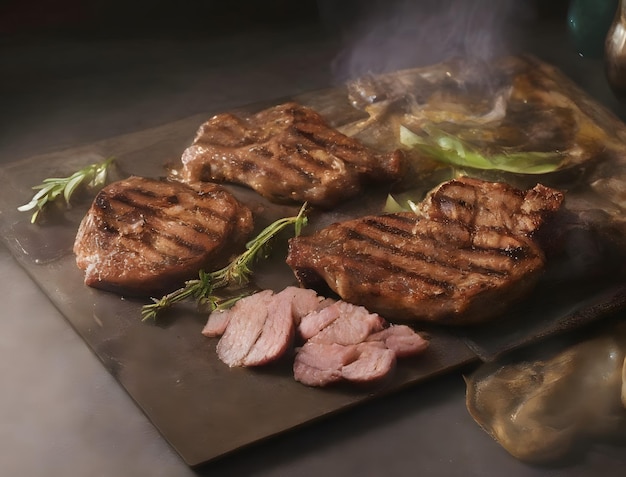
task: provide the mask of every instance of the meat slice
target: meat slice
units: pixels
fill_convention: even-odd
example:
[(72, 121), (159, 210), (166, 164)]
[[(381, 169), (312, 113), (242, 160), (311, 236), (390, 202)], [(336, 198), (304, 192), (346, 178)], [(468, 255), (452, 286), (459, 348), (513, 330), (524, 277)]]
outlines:
[(365, 383), (376, 382), (390, 375), (394, 369), (397, 357), (416, 355), (427, 348), (428, 342), (406, 325), (389, 325), (382, 317), (359, 306), (318, 296), (313, 290), (294, 287), (288, 287), (277, 294), (267, 289), (239, 300), (231, 309), (211, 314), (202, 332), (205, 336), (214, 337), (223, 332), (216, 349), (219, 359), (229, 366), (260, 366), (273, 362), (286, 355), (292, 348), (297, 329), (303, 344), (297, 348), (293, 365), (294, 378), (301, 383), (311, 386), (325, 386), (342, 381)]
[(230, 319), (232, 315), (232, 307), (231, 309), (221, 310), (217, 310), (210, 313), (208, 320), (203, 329), (201, 333), (207, 337), (217, 337), (223, 335), (229, 323)]
[[(333, 304), (317, 312), (311, 313), (303, 318), (300, 327), (300, 334), (311, 341), (327, 343), (334, 343), (344, 345), (357, 344), (362, 342), (372, 333), (382, 330), (386, 323), (384, 319), (378, 315), (370, 313), (364, 307), (358, 306), (342, 301), (338, 301)], [(313, 328), (312, 323), (318, 325)], [(312, 327), (314, 331), (309, 331)]]
[(358, 352), (356, 346), (345, 346), (333, 343), (306, 342), (298, 351), (295, 358), (293, 368), (295, 379), (305, 385), (316, 387), (323, 387), (343, 380), (342, 372), (342, 368), (358, 358)]
[(445, 183), (430, 193), (420, 206), (418, 213), (401, 213), (369, 216), (331, 225), (309, 236), (300, 236), (291, 240), (287, 260), (301, 284), (321, 292), (328, 287), (346, 301), (359, 303), (369, 310), (394, 320), (422, 320), (450, 324), (462, 324), (483, 322), (494, 317), (531, 289), (545, 265), (545, 255), (536, 237), (536, 232), (548, 218), (559, 209), (564, 195), (560, 192), (539, 184), (526, 192), (507, 185), (467, 178), (461, 178)]
[(384, 344), (385, 347), (393, 351), (396, 357), (400, 358), (412, 356), (419, 354), (429, 346), (429, 342), (407, 325), (392, 325), (382, 330), (367, 337), (367, 342), (375, 342)]
[(289, 287), (274, 295), (269, 303), (266, 319), (260, 336), (250, 349), (242, 363), (245, 366), (255, 366), (262, 365), (275, 360), (282, 356), (292, 346), (295, 334), (296, 321), (301, 317), (295, 313), (294, 303), (298, 302), (298, 313), (302, 313), (305, 306), (309, 306), (308, 311), (316, 308), (319, 302), (317, 295), (313, 290), (306, 290), (295, 287)]
[(294, 362), (294, 378), (303, 384), (314, 387), (323, 387), (343, 381), (349, 381), (357, 383), (370, 383), (377, 382), (388, 376), (394, 370), (396, 362), (396, 354), (379, 342), (368, 342), (352, 345), (342, 345), (335, 343), (329, 343), (309, 341), (299, 349)]
[(243, 365), (245, 359), (253, 346), (260, 337), (268, 317), (269, 305), (273, 295), (272, 290), (265, 290), (240, 300), (233, 306), (231, 316), (227, 327), (217, 345), (216, 349), (219, 359), (230, 367)]
[(378, 154), (368, 149), (356, 140), (342, 134), (328, 125), (316, 111), (293, 102), (289, 102), (262, 111), (254, 115), (242, 117), (227, 113), (216, 115), (201, 125), (192, 144), (183, 152), (181, 176), (187, 182), (205, 181), (237, 183), (249, 187), (273, 202), (308, 202), (315, 206), (329, 207), (360, 192), (363, 185), (370, 182), (393, 181), (401, 177), (403, 169), (402, 153), (398, 151), (388, 154)]
[(240, 203), (230, 192), (216, 184), (198, 184), (193, 186), (178, 182), (133, 176), (108, 185), (98, 193), (78, 229), (74, 245), (77, 266), (85, 272), (85, 285), (131, 295), (150, 295), (161, 294), (182, 285), (185, 280), (196, 277), (200, 269), (213, 270), (225, 265), (230, 255), (243, 245), (253, 229), (252, 215), (249, 209)]
[[(221, 312), (215, 312), (211, 314), (203, 330), (204, 336), (222, 336), (216, 347), (218, 356), (228, 366), (260, 366), (276, 360), (283, 356), (293, 345), (296, 326), (303, 315), (318, 309), (322, 300), (313, 290), (294, 287), (288, 287), (278, 293), (267, 289), (239, 300), (231, 309)], [(225, 329), (221, 329), (225, 322)]]
[(312, 312), (303, 318), (298, 329), (300, 334), (306, 341), (297, 351), (293, 367), (295, 380), (310, 386), (326, 386), (342, 381), (348, 381), (358, 383), (371, 383), (378, 382), (391, 374), (395, 368), (397, 358), (416, 355), (424, 351), (430, 343), (406, 325), (389, 325), (382, 317), (365, 309), (342, 301), (337, 302), (317, 312)]
[(395, 367), (396, 361), (396, 355), (394, 351), (386, 347), (381, 342), (372, 341), (356, 344), (356, 349), (358, 353), (357, 359), (343, 367), (341, 371), (342, 377), (349, 381), (357, 383), (368, 383), (377, 382), (390, 375)]

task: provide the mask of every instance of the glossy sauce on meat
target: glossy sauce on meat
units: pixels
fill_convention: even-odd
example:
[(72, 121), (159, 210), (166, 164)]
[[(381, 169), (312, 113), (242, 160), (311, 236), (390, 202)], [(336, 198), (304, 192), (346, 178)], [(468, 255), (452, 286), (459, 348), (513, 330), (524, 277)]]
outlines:
[(313, 205), (330, 207), (361, 192), (363, 184), (374, 182), (390, 182), (399, 179), (402, 174), (402, 155), (399, 150), (388, 154), (379, 154), (365, 147), (358, 141), (342, 134), (328, 125), (320, 115), (312, 109), (290, 102), (267, 109), (246, 118), (227, 113), (216, 115), (200, 127), (193, 143), (183, 152), (181, 176), (186, 181), (205, 181), (237, 183), (249, 187), (270, 200), (279, 203), (301, 203), (307, 201)]
[(223, 187), (213, 184), (200, 184), (193, 186), (177, 182), (157, 180), (134, 176), (108, 185), (99, 192), (79, 227), (74, 245), (77, 266), (85, 272), (85, 285), (131, 295), (146, 295), (163, 293), (183, 284), (184, 280), (196, 277), (200, 269), (216, 269), (226, 263), (232, 252), (243, 244), (252, 231), (253, 225), (251, 212)]
[(328, 287), (346, 301), (357, 303), (390, 319), (399, 320), (422, 320), (456, 324), (485, 321), (500, 312), (513, 301), (526, 294), (544, 267), (545, 259), (543, 251), (533, 236), (546, 218), (559, 208), (563, 197), (559, 191), (539, 185), (526, 192), (504, 184), (462, 178), (445, 183), (430, 193), (421, 204), (419, 213), (412, 212), (369, 216), (333, 224), (309, 236), (301, 236), (291, 240), (287, 261), (302, 284), (320, 290)]

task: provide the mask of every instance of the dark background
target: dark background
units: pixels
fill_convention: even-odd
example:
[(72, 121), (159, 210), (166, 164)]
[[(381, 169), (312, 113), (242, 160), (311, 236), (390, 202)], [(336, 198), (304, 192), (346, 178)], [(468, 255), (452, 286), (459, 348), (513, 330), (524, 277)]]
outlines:
[[(191, 34), (216, 35), (256, 28), (276, 28), (295, 25), (322, 24), (329, 27), (329, 33), (347, 33), (371, 17), (383, 17), (398, 4), (411, 4), (419, 8), (448, 8), (451, 3), (484, 3), (487, 8), (497, 6), (501, 1), (470, 1), (460, 2), (420, 0), (409, 1), (395, 0), (240, 0), (234, 1), (210, 0), (0, 0), (0, 33), (4, 38), (11, 37), (77, 36), (84, 37)], [(565, 18), (568, 0), (519, 0), (515, 3), (527, 6), (528, 17), (517, 19), (521, 21), (534, 21), (550, 18)]]

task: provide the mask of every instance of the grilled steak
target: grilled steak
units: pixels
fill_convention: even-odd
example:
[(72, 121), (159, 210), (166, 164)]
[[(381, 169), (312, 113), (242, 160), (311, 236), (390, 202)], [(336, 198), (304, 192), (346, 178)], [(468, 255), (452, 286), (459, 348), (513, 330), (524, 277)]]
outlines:
[(307, 202), (318, 206), (329, 207), (344, 199), (352, 197), (359, 193), (364, 183), (376, 181), (393, 181), (402, 175), (402, 155), (399, 150), (389, 154), (378, 154), (366, 148), (359, 142), (340, 133), (328, 125), (316, 111), (293, 102), (289, 102), (262, 111), (254, 115), (244, 118), (227, 113), (214, 116), (200, 127), (192, 144), (183, 152), (181, 176), (185, 182), (206, 181), (238, 183), (247, 186), (274, 202)]
[(74, 245), (77, 266), (85, 272), (85, 285), (131, 295), (149, 295), (163, 293), (181, 285), (184, 280), (196, 277), (200, 269), (215, 269), (225, 264), (231, 252), (245, 242), (253, 227), (251, 212), (222, 187), (214, 184), (199, 184), (193, 187), (182, 183), (143, 178), (134, 176), (108, 185), (99, 192), (79, 227)]
[(562, 193), (541, 185), (527, 191), (519, 190), (505, 184), (462, 178), (443, 184), (431, 192), (422, 203), (419, 213), (400, 213), (364, 217), (331, 225), (310, 236), (301, 236), (291, 240), (287, 262), (303, 285), (321, 290), (327, 286), (346, 301), (357, 303), (388, 318), (396, 320), (422, 320), (453, 324), (473, 323), (488, 320), (504, 310), (511, 302), (523, 296), (532, 287), (545, 264), (545, 256), (534, 234), (544, 221), (559, 208), (563, 198)]

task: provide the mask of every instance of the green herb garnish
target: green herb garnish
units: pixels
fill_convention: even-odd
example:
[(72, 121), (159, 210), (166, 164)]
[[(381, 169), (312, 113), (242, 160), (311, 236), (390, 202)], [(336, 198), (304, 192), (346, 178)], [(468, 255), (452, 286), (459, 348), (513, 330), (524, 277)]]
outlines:
[(18, 210), (23, 212), (35, 210), (31, 217), (31, 223), (35, 223), (46, 206), (55, 201), (60, 199), (64, 200), (67, 207), (70, 207), (70, 199), (79, 186), (83, 185), (91, 189), (100, 187), (106, 183), (107, 176), (109, 167), (112, 165), (115, 159), (111, 157), (102, 162), (89, 165), (75, 172), (68, 177), (44, 179), (42, 183), (33, 187), (32, 190), (38, 190), (29, 203), (18, 207)]
[(251, 265), (261, 255), (266, 255), (268, 244), (277, 234), (288, 226), (293, 225), (295, 237), (301, 234), (301, 230), (307, 223), (306, 210), (307, 204), (304, 204), (296, 216), (279, 219), (268, 226), (253, 239), (246, 244), (246, 250), (225, 267), (213, 272), (200, 271), (198, 279), (188, 280), (183, 287), (158, 299), (153, 299), (154, 303), (142, 306), (142, 320), (155, 319), (159, 312), (187, 299), (194, 299), (199, 306), (208, 305), (211, 311), (230, 307), (238, 300), (249, 293), (245, 293), (225, 299), (213, 293), (218, 289), (231, 286), (242, 287), (248, 283), (252, 272)]
[(532, 174), (540, 174), (552, 172), (559, 169), (563, 160), (563, 155), (557, 152), (517, 151), (509, 148), (501, 147), (498, 152), (488, 154), (481, 152), (479, 148), (472, 145), (468, 142), (431, 124), (424, 124), (421, 129), (422, 134), (417, 134), (404, 126), (400, 126), (400, 142), (406, 146), (414, 148), (426, 155), (441, 162), (453, 165), (478, 169), (497, 170), (515, 173)]

